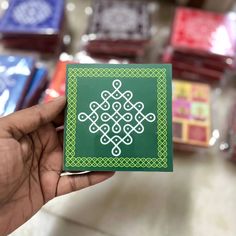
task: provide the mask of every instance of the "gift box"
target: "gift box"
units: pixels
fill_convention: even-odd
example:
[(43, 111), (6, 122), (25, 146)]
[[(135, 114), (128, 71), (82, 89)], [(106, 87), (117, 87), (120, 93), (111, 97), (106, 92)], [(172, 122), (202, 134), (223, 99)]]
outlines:
[(186, 146), (197, 147), (208, 147), (211, 134), (211, 122), (210, 99), (210, 88), (208, 85), (201, 83), (190, 82), (178, 80), (173, 80), (173, 96), (172, 100), (173, 114), (173, 138), (176, 148), (179, 144), (182, 147)]
[(42, 94), (46, 88), (48, 80), (47, 77), (47, 69), (43, 67), (40, 67), (36, 68), (28, 90), (23, 102), (22, 109), (25, 108), (35, 105), (39, 102), (39, 98), (40, 99)]
[(11, 0), (8, 8), (4, 14), (0, 21), (0, 28), (1, 40), (3, 44), (7, 47), (23, 49), (28, 50), (37, 50), (45, 52), (53, 52), (57, 50), (62, 41), (64, 21), (64, 0), (37, 0), (33, 1), (29, 0)]
[(229, 13), (223, 14), (210, 12), (206, 11), (180, 7), (176, 11), (169, 44), (164, 53), (162, 61), (174, 64), (173, 65), (174, 76), (182, 75), (183, 79), (188, 79), (185, 72), (188, 72), (192, 74), (197, 74), (201, 81), (216, 82), (223, 78), (226, 70), (231, 70), (235, 68), (236, 38), (236, 13)]
[(132, 58), (141, 57), (145, 54), (145, 49), (151, 37), (150, 28), (151, 27), (150, 12), (148, 9), (148, 4), (143, 2), (133, 1), (104, 0), (94, 0), (92, 6), (93, 11), (90, 17), (86, 33), (84, 37), (85, 50), (92, 54), (107, 55)]
[(0, 55), (0, 69), (1, 67), (0, 74), (0, 116), (4, 116), (9, 114), (20, 109), (22, 105), (25, 96), (29, 87), (32, 77), (34, 69), (34, 59), (30, 57), (9, 55)]

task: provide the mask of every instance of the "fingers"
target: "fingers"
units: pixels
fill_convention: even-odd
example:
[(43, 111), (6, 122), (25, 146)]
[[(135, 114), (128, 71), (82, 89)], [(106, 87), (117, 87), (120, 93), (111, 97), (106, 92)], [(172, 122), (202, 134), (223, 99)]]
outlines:
[[(44, 104), (37, 105), (30, 108), (19, 111), (12, 114), (8, 116), (1, 118), (0, 123), (0, 125), (1, 129), (6, 131), (12, 136), (14, 136), (14, 138), (19, 139), (24, 135), (32, 132), (36, 130), (41, 126), (53, 121), (57, 118), (58, 120), (58, 115), (60, 115), (64, 108), (66, 103), (66, 100), (64, 96), (62, 96), (48, 103)], [(58, 121), (61, 122), (63, 121)]]
[(55, 127), (59, 127), (63, 125), (64, 125), (64, 121), (65, 109), (63, 109), (57, 117), (52, 121)]
[(89, 172), (91, 173), (81, 175), (71, 176), (64, 176), (60, 177), (57, 188), (57, 195), (55, 196), (60, 196), (75, 191), (91, 186), (104, 181), (114, 175), (114, 172)]
[(63, 147), (64, 139), (64, 128), (63, 127), (59, 127), (61, 128), (57, 129), (57, 133), (58, 139), (60, 143), (61, 147)]

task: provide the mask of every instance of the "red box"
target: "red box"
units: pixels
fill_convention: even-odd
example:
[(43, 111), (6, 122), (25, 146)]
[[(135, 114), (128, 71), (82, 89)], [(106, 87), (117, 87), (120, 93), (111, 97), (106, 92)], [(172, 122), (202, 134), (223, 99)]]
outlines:
[(232, 58), (235, 56), (236, 38), (236, 13), (223, 14), (215, 13), (206, 11), (180, 7), (176, 11), (171, 38), (171, 45), (175, 50), (184, 51), (193, 51), (197, 54), (204, 55), (208, 54), (212, 54), (223, 57), (227, 57)]
[(66, 65), (70, 62), (68, 61), (58, 61), (56, 67), (54, 74), (49, 86), (46, 90), (44, 100), (44, 102), (47, 102), (59, 96), (61, 96), (65, 94), (66, 75)]

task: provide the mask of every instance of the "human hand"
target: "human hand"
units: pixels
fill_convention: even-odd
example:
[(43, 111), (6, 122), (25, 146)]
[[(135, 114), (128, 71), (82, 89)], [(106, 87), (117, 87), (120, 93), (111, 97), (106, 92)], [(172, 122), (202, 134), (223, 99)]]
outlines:
[(103, 181), (114, 174), (110, 172), (92, 172), (84, 175), (74, 176), (61, 176), (63, 154), (62, 147), (63, 131), (57, 128), (63, 125), (64, 117), (63, 112), (66, 102), (65, 97), (60, 97), (46, 104), (35, 106), (15, 113), (6, 117), (0, 118), (0, 235), (5, 235), (10, 233), (25, 222), (31, 217), (47, 202), (55, 197), (93, 185)]

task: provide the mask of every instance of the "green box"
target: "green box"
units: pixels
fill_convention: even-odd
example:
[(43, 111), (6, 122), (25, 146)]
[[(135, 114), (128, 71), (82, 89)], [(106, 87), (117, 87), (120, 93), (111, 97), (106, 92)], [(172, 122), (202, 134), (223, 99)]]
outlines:
[(67, 86), (66, 90), (67, 98), (67, 104), (64, 139), (64, 171), (172, 171), (172, 109), (171, 84), (172, 78), (171, 69), (171, 65), (141, 64), (116, 65), (106, 64), (71, 64), (67, 66)]

